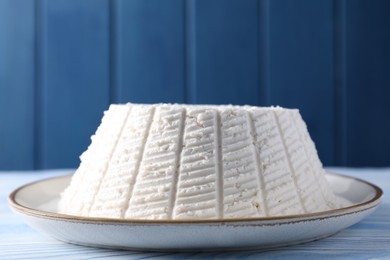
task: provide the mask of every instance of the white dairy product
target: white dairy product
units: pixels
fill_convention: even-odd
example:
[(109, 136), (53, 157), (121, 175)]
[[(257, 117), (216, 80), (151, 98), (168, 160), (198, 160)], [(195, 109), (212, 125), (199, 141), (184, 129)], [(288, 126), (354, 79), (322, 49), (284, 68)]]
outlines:
[(334, 195), (324, 177), (324, 171), (316, 150), (298, 110), (274, 107), (185, 105), (158, 104), (154, 105), (130, 104), (111, 105), (92, 139), (91, 145), (80, 157), (81, 163), (73, 177), (70, 185), (62, 194), (58, 209), (60, 213), (83, 216), (128, 219), (220, 219), (245, 218), (302, 214), (336, 209), (349, 205), (349, 202)]

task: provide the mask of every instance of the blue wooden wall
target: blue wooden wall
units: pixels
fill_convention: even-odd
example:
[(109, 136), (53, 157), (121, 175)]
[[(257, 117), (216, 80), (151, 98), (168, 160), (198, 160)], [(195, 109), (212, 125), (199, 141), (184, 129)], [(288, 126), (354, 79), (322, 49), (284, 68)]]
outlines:
[(160, 102), (271, 105), (299, 108), (317, 145), (321, 159), (327, 165), (364, 166), (390, 166), (390, 0), (294, 0), (52, 0), (0, 0), (0, 169), (29, 169), (77, 167), (78, 157), (90, 142), (89, 138), (99, 124), (102, 113), (112, 102)]

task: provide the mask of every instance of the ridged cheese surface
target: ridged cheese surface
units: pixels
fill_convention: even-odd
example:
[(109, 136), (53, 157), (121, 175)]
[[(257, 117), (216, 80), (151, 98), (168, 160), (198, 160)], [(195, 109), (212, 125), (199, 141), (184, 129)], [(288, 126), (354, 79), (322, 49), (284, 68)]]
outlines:
[(298, 110), (275, 107), (268, 108), (244, 106), (171, 105), (167, 104), (150, 105), (130, 104), (111, 105), (92, 139), (91, 146), (80, 156), (81, 164), (75, 173), (69, 186), (63, 193), (58, 208), (59, 213), (82, 216), (127, 219), (223, 219), (275, 216), (310, 213), (334, 209), (346, 206), (350, 203), (336, 196), (326, 182), (322, 165), (318, 157), (316, 149)]

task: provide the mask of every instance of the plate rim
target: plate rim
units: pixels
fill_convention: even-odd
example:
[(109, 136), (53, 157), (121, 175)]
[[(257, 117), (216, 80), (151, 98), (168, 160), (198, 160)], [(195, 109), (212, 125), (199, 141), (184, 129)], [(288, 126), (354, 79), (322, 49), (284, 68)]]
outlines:
[(331, 175), (343, 178), (351, 179), (366, 184), (375, 190), (375, 196), (371, 199), (351, 206), (330, 210), (304, 214), (299, 214), (280, 216), (242, 218), (220, 219), (202, 219), (180, 220), (159, 220), (137, 219), (121, 219), (94, 217), (87, 217), (70, 215), (50, 212), (28, 207), (20, 204), (16, 200), (16, 195), (22, 190), (38, 183), (55, 179), (70, 178), (73, 174), (69, 174), (50, 177), (27, 183), (13, 190), (8, 197), (8, 202), (11, 207), (22, 214), (26, 214), (30, 216), (38, 217), (47, 219), (69, 221), (74, 221), (86, 223), (92, 223), (123, 224), (211, 224), (251, 222), (290, 221), (289, 223), (293, 222), (314, 219), (323, 219), (356, 213), (374, 208), (379, 204), (384, 192), (380, 187), (365, 180), (356, 177), (330, 172), (326, 172), (326, 175)]

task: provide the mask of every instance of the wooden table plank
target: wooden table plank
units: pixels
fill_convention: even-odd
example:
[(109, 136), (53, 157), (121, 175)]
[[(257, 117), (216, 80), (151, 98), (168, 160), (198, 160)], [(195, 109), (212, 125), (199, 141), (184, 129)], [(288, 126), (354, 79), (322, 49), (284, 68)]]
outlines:
[(306, 244), (270, 250), (239, 251), (235, 252), (181, 253), (158, 253), (112, 250), (86, 247), (61, 243), (34, 230), (13, 214), (8, 206), (6, 197), (14, 189), (27, 182), (52, 176), (61, 175), (73, 171), (68, 170), (17, 172), (0, 172), (0, 259), (65, 259), (142, 259), (146, 258), (165, 259), (196, 259), (203, 258), (258, 259), (259, 257), (277, 259), (302, 259), (302, 257), (309, 259), (384, 259), (390, 258), (390, 197), (387, 193), (390, 189), (390, 168), (382, 169), (363, 169), (329, 168), (333, 172), (341, 173), (364, 179), (379, 185), (385, 192), (381, 205), (374, 213), (359, 223), (328, 238)]

